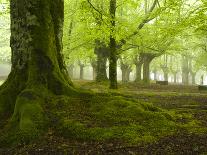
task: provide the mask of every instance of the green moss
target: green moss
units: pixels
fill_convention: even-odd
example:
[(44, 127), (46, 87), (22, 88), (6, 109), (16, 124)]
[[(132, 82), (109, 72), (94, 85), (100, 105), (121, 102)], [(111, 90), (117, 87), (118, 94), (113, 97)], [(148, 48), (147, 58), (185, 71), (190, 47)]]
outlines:
[(103, 141), (113, 139), (118, 139), (122, 141), (133, 143), (154, 141), (158, 139), (163, 136), (170, 135), (176, 132), (178, 127), (171, 117), (167, 112), (155, 107), (149, 103), (129, 101), (122, 97), (112, 97), (105, 95), (98, 94), (93, 96), (90, 98), (81, 100), (79, 99), (62, 97), (54, 102), (58, 102), (59, 108), (56, 112), (56, 110), (52, 111), (57, 115), (58, 115), (59, 121), (55, 127), (54, 125), (55, 130), (64, 137), (83, 140), (97, 140)]

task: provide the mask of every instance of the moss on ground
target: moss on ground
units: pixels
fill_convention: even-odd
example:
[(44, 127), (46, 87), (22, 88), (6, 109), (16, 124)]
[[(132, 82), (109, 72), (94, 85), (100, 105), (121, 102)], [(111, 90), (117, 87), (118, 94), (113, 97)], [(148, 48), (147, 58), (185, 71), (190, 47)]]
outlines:
[[(191, 111), (180, 111), (177, 109), (166, 110), (155, 106), (150, 102), (155, 102), (149, 97), (149, 93), (145, 94), (144, 98), (148, 97), (148, 102), (141, 99), (134, 98), (126, 95), (118, 91), (113, 91), (109, 93), (94, 93), (85, 91), (76, 96), (71, 97), (65, 96), (55, 96), (48, 98), (43, 101), (39, 101), (39, 105), (32, 102), (25, 101), (25, 95), (30, 98), (33, 97), (27, 93), (22, 95), (24, 96), (23, 101), (22, 101), (21, 97), (16, 101), (21, 100), (20, 107), (16, 107), (17, 111), (15, 111), (13, 119), (17, 119), (20, 122), (18, 128), (14, 127), (10, 132), (5, 132), (0, 138), (0, 142), (1, 146), (7, 146), (11, 144), (24, 143), (36, 138), (40, 135), (39, 130), (35, 134), (35, 130), (32, 130), (33, 133), (28, 132), (27, 127), (29, 126), (35, 129), (36, 121), (46, 119), (44, 123), (39, 123), (41, 124), (48, 123), (43, 127), (45, 130), (52, 131), (54, 136), (81, 141), (97, 141), (104, 142), (117, 140), (127, 144), (136, 144), (151, 143), (159, 140), (160, 138), (175, 135), (180, 131), (188, 133), (202, 134), (207, 132), (206, 126), (202, 126), (201, 122), (194, 118), (194, 113)], [(160, 99), (159, 102), (165, 102), (165, 100)], [(27, 113), (31, 111), (28, 119)], [(35, 124), (30, 125), (31, 120)], [(25, 117), (20, 117), (21, 115), (25, 115)], [(31, 115), (32, 112), (35, 115)]]

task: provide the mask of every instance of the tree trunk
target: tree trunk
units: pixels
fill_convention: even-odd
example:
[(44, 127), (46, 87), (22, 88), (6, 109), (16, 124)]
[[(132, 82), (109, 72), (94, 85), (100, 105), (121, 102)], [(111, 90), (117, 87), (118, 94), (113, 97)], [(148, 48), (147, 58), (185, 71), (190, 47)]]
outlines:
[(96, 80), (97, 73), (96, 75), (97, 71), (97, 62), (95, 60), (91, 60), (91, 65), (93, 70), (93, 74), (92, 77), (93, 75), (93, 80)]
[(22, 133), (28, 133), (25, 135), (37, 135), (42, 128), (44, 120), (44, 113), (42, 107), (52, 93), (56, 95), (68, 94), (69, 95), (76, 94), (76, 91), (72, 88), (72, 83), (68, 77), (66, 68), (64, 64), (61, 52), (62, 52), (62, 34), (64, 10), (63, 1), (55, 0), (10, 0), (11, 18), (11, 32), (12, 68), (7, 80), (0, 88), (0, 114), (4, 115), (6, 113), (12, 114), (14, 112), (10, 123)]
[(177, 73), (173, 73), (174, 81), (174, 83), (177, 83)]
[(109, 45), (110, 49), (109, 68), (109, 72), (110, 88), (113, 89), (117, 89), (117, 56), (116, 43), (115, 34), (114, 36), (116, 23), (115, 21), (116, 9), (116, 0), (110, 0), (110, 10), (109, 10), (111, 18), (111, 28), (110, 41)]
[(82, 64), (78, 65), (80, 66), (80, 80), (83, 80), (84, 78), (84, 65)]
[(183, 71), (182, 74), (182, 82), (184, 85), (188, 85), (189, 83), (189, 79), (188, 72), (187, 71)]
[(135, 80), (136, 82), (140, 82), (141, 80), (141, 75), (142, 67), (143, 63), (141, 61), (140, 63), (136, 63), (136, 76)]
[(145, 84), (149, 84), (150, 82), (150, 64), (154, 57), (153, 55), (146, 53), (144, 54), (144, 58), (143, 62), (144, 60), (143, 69), (143, 81)]
[(128, 68), (126, 74), (126, 79), (128, 83), (130, 80), (130, 74), (132, 70), (130, 69), (132, 68)]
[(189, 61), (187, 56), (183, 56), (182, 59), (182, 82), (184, 85), (188, 85), (189, 83)]
[(68, 67), (68, 73), (71, 79), (73, 79), (74, 69), (74, 65), (72, 64), (71, 63)]
[(191, 72), (192, 80), (192, 84), (195, 85), (196, 81), (195, 83), (196, 72)]
[(156, 69), (153, 71), (154, 75), (154, 81), (157, 81), (157, 70)]
[(168, 81), (168, 71), (165, 71), (164, 74), (164, 81)]
[(106, 44), (102, 43), (98, 40), (96, 40), (96, 45), (94, 51), (94, 52), (97, 56), (97, 65), (96, 76), (96, 80), (97, 82), (106, 81), (108, 80), (107, 75), (106, 69), (107, 59), (109, 55), (109, 49), (104, 45)]

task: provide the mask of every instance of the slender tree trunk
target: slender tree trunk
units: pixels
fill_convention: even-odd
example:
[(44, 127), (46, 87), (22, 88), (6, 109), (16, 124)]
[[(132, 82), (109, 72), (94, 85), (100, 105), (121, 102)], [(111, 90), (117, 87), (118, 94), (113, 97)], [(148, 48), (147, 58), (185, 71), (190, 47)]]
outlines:
[(83, 80), (84, 78), (84, 67), (86, 67), (82, 64), (78, 65), (80, 66), (80, 80)]
[(123, 68), (121, 69), (122, 73), (122, 82), (125, 83), (127, 82), (126, 76), (127, 72), (126, 68)]
[(55, 0), (10, 0), (11, 18), (11, 32), (12, 68), (7, 80), (0, 88), (0, 114), (4, 115), (6, 113), (13, 114), (10, 123), (17, 129), (27, 133), (26, 135), (38, 135), (38, 131), (42, 129), (44, 117), (44, 111), (42, 107), (44, 105), (51, 94), (60, 95), (66, 94), (71, 95), (77, 92), (71, 87), (72, 83), (68, 77), (67, 71), (62, 58), (62, 38), (63, 18), (64, 12), (63, 1)]
[(173, 73), (174, 81), (174, 83), (177, 83), (177, 73)]
[(117, 89), (117, 59), (116, 42), (115, 35), (114, 35), (116, 23), (115, 21), (116, 9), (116, 0), (110, 0), (110, 8), (109, 12), (110, 10), (111, 22), (111, 28), (110, 41), (109, 45), (110, 49), (109, 68), (109, 72), (110, 88), (113, 89)]
[(188, 85), (189, 83), (189, 61), (187, 56), (183, 56), (182, 59), (182, 82), (184, 85)]
[(192, 84), (195, 85), (196, 81), (195, 83), (196, 72), (191, 72), (192, 80)]
[(130, 74), (132, 70), (130, 69), (132, 68), (128, 68), (126, 74), (126, 79), (128, 83), (130, 80)]

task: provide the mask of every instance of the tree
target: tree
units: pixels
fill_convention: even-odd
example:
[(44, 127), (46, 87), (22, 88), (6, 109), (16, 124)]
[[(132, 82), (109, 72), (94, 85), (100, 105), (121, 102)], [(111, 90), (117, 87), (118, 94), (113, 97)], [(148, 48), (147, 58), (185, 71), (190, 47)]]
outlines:
[(64, 11), (64, 6), (63, 1), (55, 0), (35, 0), (37, 1), (29, 0), (10, 0), (11, 18), (11, 40), (12, 60), (11, 58), (12, 68), (7, 80), (0, 88), (0, 112), (1, 116), (7, 114), (12, 117), (10, 124), (22, 131), (34, 134), (38, 132), (42, 125), (44, 125), (44, 117), (43, 106), (47, 99), (53, 95), (58, 95), (65, 94), (69, 95), (76, 94), (68, 75), (63, 60), (62, 53), (62, 35)]

